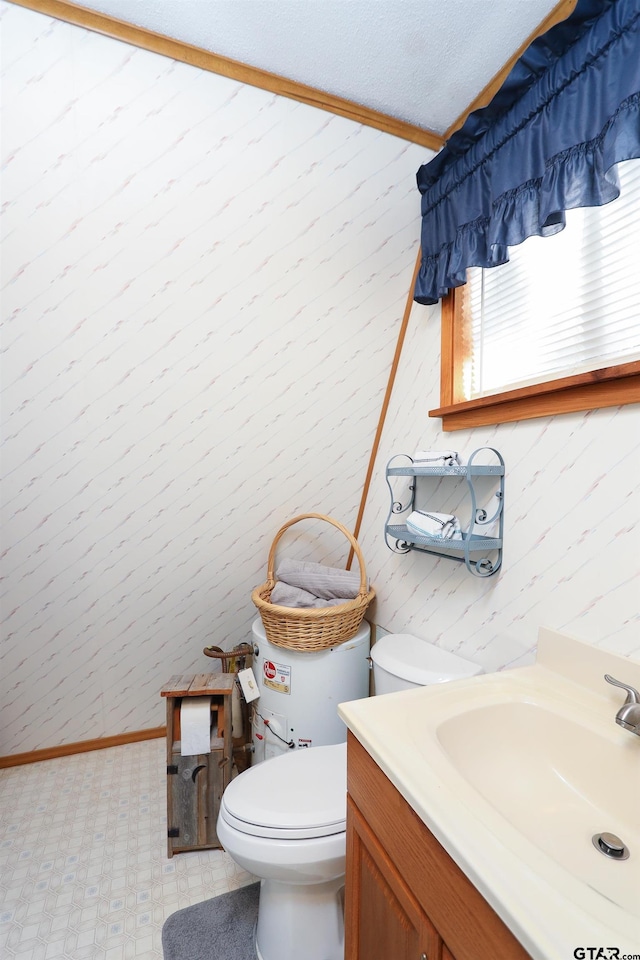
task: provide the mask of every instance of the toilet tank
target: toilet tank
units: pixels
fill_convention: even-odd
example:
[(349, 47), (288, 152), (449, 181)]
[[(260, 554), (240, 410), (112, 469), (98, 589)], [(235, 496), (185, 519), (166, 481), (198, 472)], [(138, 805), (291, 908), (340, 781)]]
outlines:
[(484, 672), (483, 668), (475, 663), (410, 634), (388, 634), (376, 642), (371, 649), (374, 678), (374, 691), (376, 695), (384, 694), (478, 675)]

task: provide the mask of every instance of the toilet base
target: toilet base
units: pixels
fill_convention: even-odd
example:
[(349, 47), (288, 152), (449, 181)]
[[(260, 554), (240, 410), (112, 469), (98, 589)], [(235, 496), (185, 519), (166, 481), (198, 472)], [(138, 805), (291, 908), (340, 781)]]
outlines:
[(274, 880), (262, 880), (256, 933), (256, 953), (259, 960), (344, 960), (344, 915), (342, 891), (344, 886), (344, 876), (318, 884), (290, 884)]

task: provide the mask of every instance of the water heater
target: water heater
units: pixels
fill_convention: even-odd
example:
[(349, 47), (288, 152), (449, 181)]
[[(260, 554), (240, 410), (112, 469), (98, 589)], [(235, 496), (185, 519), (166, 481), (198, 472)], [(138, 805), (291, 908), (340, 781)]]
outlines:
[(252, 734), (254, 750), (253, 764), (291, 750), (338, 743), (346, 741), (347, 728), (336, 712), (339, 703), (367, 697), (369, 693), (369, 674), (370, 626), (364, 621), (353, 638), (335, 646), (320, 651), (304, 652), (273, 644), (267, 639), (261, 619), (257, 617), (252, 626), (254, 653), (253, 667), (260, 692), (259, 698), (253, 702)]

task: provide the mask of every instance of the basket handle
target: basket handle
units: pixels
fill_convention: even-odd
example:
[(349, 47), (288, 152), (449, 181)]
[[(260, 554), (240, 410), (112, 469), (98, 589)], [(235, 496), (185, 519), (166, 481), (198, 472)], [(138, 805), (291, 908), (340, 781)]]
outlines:
[(326, 521), (341, 531), (349, 541), (358, 561), (360, 572), (360, 579), (359, 596), (367, 596), (366, 572), (364, 560), (359, 544), (348, 529), (340, 522), (329, 516), (317, 513), (308, 513), (297, 516), (285, 523), (275, 535), (268, 557), (267, 580), (268, 584), (273, 585), (275, 581), (274, 571), (275, 567), (275, 554), (277, 544), (287, 529), (299, 521), (307, 519), (318, 519)]

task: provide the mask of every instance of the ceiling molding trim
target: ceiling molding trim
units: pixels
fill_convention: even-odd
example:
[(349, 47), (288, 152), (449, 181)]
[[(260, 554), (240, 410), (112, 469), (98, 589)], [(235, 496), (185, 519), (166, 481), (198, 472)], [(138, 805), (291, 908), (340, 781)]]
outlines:
[(443, 136), (444, 141), (448, 140), (454, 132), (461, 128), (469, 115), (474, 111), (487, 105), (501, 87), (512, 68), (527, 48), (534, 40), (565, 19), (572, 13), (578, 0), (560, 0), (556, 5), (507, 62), (463, 112), (446, 131)]
[(201, 48), (162, 35), (97, 12), (65, 0), (9, 0), (14, 4), (84, 28), (196, 67), (321, 109), (425, 147), (436, 152), (444, 145), (443, 136), (424, 128), (392, 117), (348, 100), (274, 74), (210, 52)]

